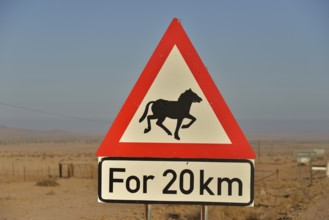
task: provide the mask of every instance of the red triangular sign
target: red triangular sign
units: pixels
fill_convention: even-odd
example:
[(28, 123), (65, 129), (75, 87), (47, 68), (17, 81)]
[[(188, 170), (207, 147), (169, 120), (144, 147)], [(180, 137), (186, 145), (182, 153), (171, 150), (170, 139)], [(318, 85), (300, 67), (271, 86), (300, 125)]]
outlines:
[(123, 106), (98, 150), (97, 156), (102, 157), (162, 158), (187, 158), (220, 159), (255, 159), (255, 154), (229, 109), (183, 28), (179, 20), (175, 18), (169, 26)]

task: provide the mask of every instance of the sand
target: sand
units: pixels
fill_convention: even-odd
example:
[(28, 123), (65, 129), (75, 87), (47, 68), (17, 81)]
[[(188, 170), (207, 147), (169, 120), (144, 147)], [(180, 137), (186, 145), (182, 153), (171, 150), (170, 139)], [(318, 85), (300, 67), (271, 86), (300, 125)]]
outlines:
[[(145, 204), (127, 204), (97, 203), (97, 196), (98, 185), (97, 180), (97, 158), (95, 154), (101, 140), (67, 140), (63, 141), (42, 139), (44, 141), (8, 141), (0, 143), (0, 220), (25, 219), (86, 219), (90, 220), (121, 219), (145, 219)], [(329, 141), (322, 140), (318, 142), (312, 139), (312, 142), (292, 140), (268, 141), (250, 141), (259, 155), (255, 162), (255, 192), (254, 207), (209, 206), (209, 219), (323, 219), (329, 219), (329, 210), (327, 206), (329, 202), (329, 178), (321, 171), (313, 172), (313, 179), (311, 184), (308, 164), (300, 166), (300, 172), (292, 152), (297, 149), (325, 149), (329, 152)], [(200, 219), (200, 205), (176, 205), (158, 204), (152, 206), (152, 219)], [(76, 171), (71, 178), (59, 178), (59, 163), (66, 164), (74, 164)], [(324, 165), (329, 159), (328, 153), (318, 158), (314, 159), (313, 164)], [(38, 181), (51, 181), (59, 184), (56, 186), (37, 186)], [(65, 176), (69, 170), (63, 170)]]

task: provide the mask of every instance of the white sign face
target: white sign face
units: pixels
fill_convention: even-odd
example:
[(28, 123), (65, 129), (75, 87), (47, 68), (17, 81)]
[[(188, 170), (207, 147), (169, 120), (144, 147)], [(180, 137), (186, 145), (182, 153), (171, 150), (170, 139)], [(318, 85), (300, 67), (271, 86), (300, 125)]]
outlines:
[[(153, 83), (121, 138), (120, 142), (149, 143), (194, 143), (221, 144), (230, 144), (232, 143), (214, 112), (211, 105), (206, 98), (177, 47), (174, 46), (163, 65)], [(190, 89), (203, 101), (192, 103), (189, 113), (197, 120), (185, 130), (183, 125), (179, 132), (180, 140), (175, 139), (174, 133), (177, 123), (177, 119), (172, 119), (168, 117), (164, 119), (163, 124), (173, 135), (168, 135), (161, 127), (156, 124), (157, 120), (150, 120), (150, 131), (146, 133), (144, 132), (148, 125), (147, 118), (140, 120), (144, 112), (147, 112), (147, 115), (152, 115), (154, 102), (161, 99), (165, 101), (174, 102), (186, 91)], [(187, 124), (192, 120), (185, 118), (182, 124)]]
[(254, 173), (254, 164), (252, 160), (232, 160), (228, 159), (224, 160), (174, 159), (143, 159), (121, 158), (100, 158), (99, 165), (99, 200), (102, 202), (118, 202), (161, 203), (178, 203), (201, 204), (211, 204), (232, 205), (249, 206), (253, 205)]

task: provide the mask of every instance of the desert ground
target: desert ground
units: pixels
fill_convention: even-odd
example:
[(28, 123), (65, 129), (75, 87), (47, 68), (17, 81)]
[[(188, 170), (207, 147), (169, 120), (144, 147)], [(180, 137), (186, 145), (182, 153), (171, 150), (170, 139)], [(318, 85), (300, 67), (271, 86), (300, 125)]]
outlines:
[[(9, 130), (2, 126), (2, 137), (0, 134), (0, 220), (29, 219), (76, 219), (95, 220), (118, 219), (145, 219), (145, 204), (123, 204), (97, 203), (98, 182), (97, 177), (97, 161), (96, 152), (102, 138), (89, 136), (73, 136), (58, 131), (54, 131), (37, 135), (20, 130)], [(294, 155), (294, 150), (303, 150), (324, 149), (325, 153), (312, 159), (312, 165), (325, 165), (329, 159), (329, 141), (324, 138), (320, 139), (297, 138), (291, 139), (265, 138), (259, 139), (253, 138), (250, 142), (258, 156), (255, 161), (255, 170), (254, 207), (208, 206), (208, 219), (245, 219), (249, 220), (264, 219), (329, 219), (329, 179), (324, 171), (313, 171), (311, 180), (309, 163), (297, 165), (297, 161)], [(152, 206), (152, 219), (189, 219), (200, 219), (201, 205), (179, 205), (157, 204)], [(58, 172), (61, 163), (62, 173)]]

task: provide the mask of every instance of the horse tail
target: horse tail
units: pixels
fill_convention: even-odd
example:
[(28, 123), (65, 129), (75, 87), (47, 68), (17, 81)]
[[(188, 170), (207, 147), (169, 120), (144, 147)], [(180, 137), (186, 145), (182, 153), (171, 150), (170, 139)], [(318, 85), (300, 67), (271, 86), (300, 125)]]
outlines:
[(154, 103), (154, 101), (150, 101), (150, 103), (149, 101), (145, 108), (144, 112), (142, 116), (139, 120), (140, 123), (144, 120), (147, 115), (148, 111), (149, 105)]

